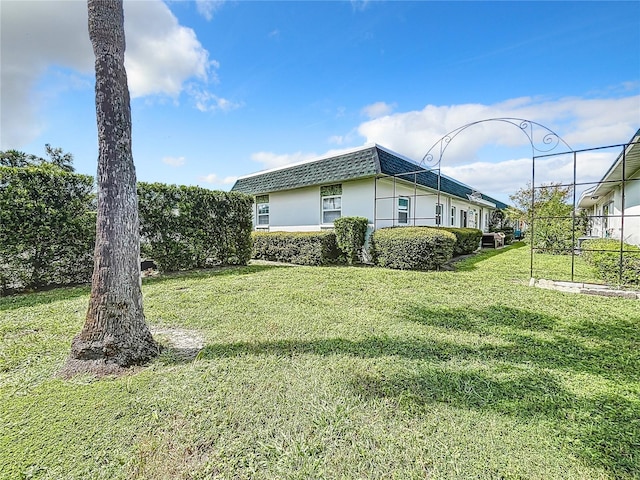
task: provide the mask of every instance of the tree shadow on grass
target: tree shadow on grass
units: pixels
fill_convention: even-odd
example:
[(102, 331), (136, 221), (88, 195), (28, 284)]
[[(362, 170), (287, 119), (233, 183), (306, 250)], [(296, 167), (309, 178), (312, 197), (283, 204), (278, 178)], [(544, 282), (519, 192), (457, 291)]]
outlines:
[(560, 327), (558, 319), (548, 315), (500, 305), (493, 305), (483, 309), (457, 308), (427, 308), (419, 306), (410, 307), (404, 313), (406, 319), (426, 326), (458, 330), (462, 336), (468, 332), (483, 336), (497, 337), (507, 343), (498, 345), (487, 343), (478, 350), (467, 353), (473, 356), (474, 352), (485, 358), (532, 365), (556, 370), (597, 375), (612, 381), (640, 382), (640, 352), (637, 347), (640, 343), (640, 330), (638, 321), (623, 319), (598, 323), (589, 319), (568, 327)]
[(350, 381), (354, 391), (366, 398), (393, 398), (404, 408), (416, 414), (433, 404), (444, 403), (458, 408), (493, 412), (523, 419), (527, 421), (538, 419), (550, 421), (556, 430), (564, 437), (569, 448), (588, 463), (608, 471), (616, 478), (636, 478), (640, 465), (640, 403), (612, 393), (578, 397), (566, 389), (548, 372), (520, 373), (495, 377), (484, 371), (457, 371), (443, 366), (421, 368), (420, 373), (391, 376), (358, 375)]
[[(639, 383), (638, 348), (640, 333), (632, 321), (622, 327), (614, 322), (607, 326), (586, 321), (574, 327), (563, 327), (559, 318), (504, 306), (493, 306), (482, 309), (431, 309), (415, 306), (404, 312), (405, 320), (422, 325), (422, 335), (408, 338), (374, 337), (358, 340), (337, 338), (208, 344), (197, 358), (210, 359), (249, 355), (293, 356), (306, 354), (323, 356), (342, 355), (364, 358), (391, 357), (394, 368), (387, 371), (382, 367), (375, 373), (353, 374), (348, 381), (355, 393), (365, 398), (393, 398), (408, 411), (418, 414), (430, 404), (445, 403), (458, 408), (494, 412), (527, 420), (546, 419), (565, 437), (568, 447), (590, 464), (605, 469), (617, 478), (632, 478), (640, 469), (640, 400), (633, 400), (628, 393)], [(594, 375), (622, 387), (596, 391), (587, 388), (579, 397), (562, 385), (562, 377), (576, 373)], [(448, 328), (458, 333), (461, 342), (436, 340), (428, 336), (427, 327)], [(423, 361), (405, 372), (401, 363), (392, 358)]]

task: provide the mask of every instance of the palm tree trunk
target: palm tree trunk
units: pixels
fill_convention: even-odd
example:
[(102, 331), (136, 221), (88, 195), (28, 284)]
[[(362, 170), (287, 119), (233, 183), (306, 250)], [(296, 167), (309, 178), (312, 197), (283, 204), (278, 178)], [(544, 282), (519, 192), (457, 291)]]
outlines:
[(94, 266), (90, 302), (83, 330), (73, 339), (70, 359), (85, 360), (98, 360), (124, 367), (145, 362), (158, 353), (158, 347), (145, 322), (142, 300), (139, 259), (139, 225), (135, 169), (132, 156), (130, 100), (124, 63), (125, 42), (123, 5), (121, 0), (88, 0), (89, 33), (95, 56), (96, 84), (95, 88), (99, 149), (97, 180), (98, 190), (97, 234), (94, 255)]

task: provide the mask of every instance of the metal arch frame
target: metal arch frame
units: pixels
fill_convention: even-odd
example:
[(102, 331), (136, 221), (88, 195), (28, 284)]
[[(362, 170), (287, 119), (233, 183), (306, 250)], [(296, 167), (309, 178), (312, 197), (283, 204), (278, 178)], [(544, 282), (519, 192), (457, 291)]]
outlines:
[[(547, 127), (537, 122), (525, 119), (513, 117), (499, 117), (494, 118), (485, 119), (469, 123), (451, 131), (445, 135), (432, 146), (423, 157), (419, 165), (428, 167), (438, 165), (439, 168), (444, 153), (450, 142), (454, 140), (460, 133), (469, 128), (476, 125), (489, 122), (501, 122), (513, 125), (520, 129), (527, 136), (532, 148), (532, 158), (536, 152), (547, 153), (552, 151), (562, 143), (569, 151), (564, 153), (571, 153), (574, 151), (562, 137)], [(547, 132), (542, 137), (541, 142), (547, 148), (538, 148), (534, 130), (535, 126)], [(439, 144), (440, 150), (436, 161), (432, 152)]]
[[(532, 150), (532, 174), (531, 185), (532, 189), (531, 200), (531, 236), (534, 236), (535, 180), (535, 166), (536, 152), (547, 154), (563, 144), (569, 151), (557, 153), (559, 155), (572, 153), (574, 157), (574, 211), (575, 209), (575, 157), (576, 151), (559, 135), (549, 128), (535, 121), (514, 117), (496, 117), (468, 123), (449, 132), (434, 143), (421, 160), (420, 165), (432, 170), (437, 170), (437, 203), (441, 204), (441, 164), (444, 153), (451, 142), (461, 133), (471, 127), (480, 124), (491, 122), (502, 122), (519, 128), (528, 139)], [(530, 277), (533, 278), (534, 249), (532, 242), (530, 252)], [(437, 159), (433, 155), (432, 151), (439, 146), (439, 153)], [(536, 127), (542, 131), (542, 136), (536, 137)], [(574, 259), (572, 253), (572, 281)], [(574, 229), (575, 231), (575, 215), (573, 215)]]

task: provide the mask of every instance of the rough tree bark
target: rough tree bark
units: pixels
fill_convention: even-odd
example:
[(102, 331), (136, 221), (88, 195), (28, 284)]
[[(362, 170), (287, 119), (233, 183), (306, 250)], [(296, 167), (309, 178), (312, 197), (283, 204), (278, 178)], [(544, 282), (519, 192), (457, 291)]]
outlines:
[[(97, 233), (94, 255), (94, 266), (90, 302), (83, 329), (73, 340), (69, 359), (66, 368), (68, 374), (84, 370), (95, 371), (97, 364), (119, 368), (143, 363), (158, 354), (158, 347), (145, 322), (142, 301), (139, 259), (139, 226), (135, 171), (131, 145), (131, 123), (130, 100), (124, 63), (125, 44), (123, 0), (88, 0), (89, 34), (95, 56), (96, 84), (95, 88), (99, 151), (97, 176), (98, 190)], [(86, 364), (87, 368), (83, 369), (79, 361)]]

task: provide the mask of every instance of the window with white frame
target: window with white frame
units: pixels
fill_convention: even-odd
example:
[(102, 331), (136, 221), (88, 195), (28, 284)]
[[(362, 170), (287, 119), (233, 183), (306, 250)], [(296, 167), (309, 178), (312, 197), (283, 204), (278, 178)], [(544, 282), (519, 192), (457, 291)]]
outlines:
[(435, 219), (436, 225), (441, 225), (442, 223), (442, 219), (443, 205), (441, 204), (436, 204), (435, 211)]
[(462, 228), (466, 228), (467, 226), (467, 220), (468, 220), (467, 216), (467, 212), (468, 211), (460, 209), (460, 227)]
[(397, 220), (399, 225), (406, 225), (409, 223), (410, 213), (410, 201), (409, 197), (399, 197), (397, 205)]
[(322, 186), (320, 190), (322, 206), (322, 224), (332, 224), (337, 219), (341, 217), (342, 207), (342, 184), (334, 184), (336, 185)]
[(256, 197), (256, 223), (258, 227), (265, 226), (269, 226), (269, 195), (261, 195)]
[(451, 213), (450, 224), (451, 226), (455, 226), (456, 222), (456, 208), (455, 206), (451, 206)]
[(603, 206), (602, 211), (602, 216), (603, 232), (605, 237), (612, 237), (612, 229), (610, 227), (609, 217), (614, 213), (613, 205), (614, 205), (613, 201), (610, 201)]

